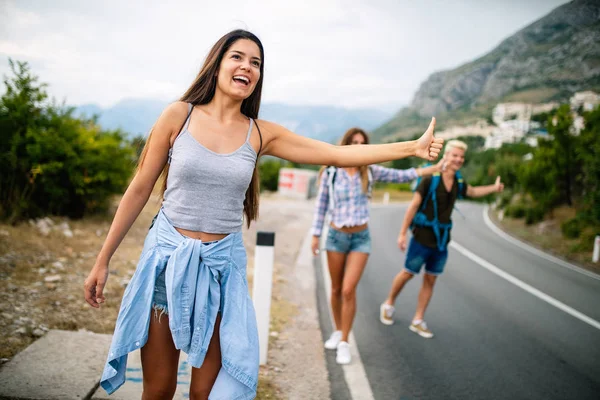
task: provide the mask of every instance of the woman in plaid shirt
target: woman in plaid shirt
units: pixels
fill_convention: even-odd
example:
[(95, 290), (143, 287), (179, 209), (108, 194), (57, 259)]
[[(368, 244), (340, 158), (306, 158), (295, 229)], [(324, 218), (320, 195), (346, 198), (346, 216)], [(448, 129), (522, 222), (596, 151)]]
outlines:
[[(336, 360), (338, 364), (349, 364), (351, 359), (348, 337), (356, 311), (356, 288), (367, 262), (371, 247), (371, 241), (368, 226), (369, 212), (368, 205), (372, 183), (379, 182), (401, 183), (411, 181), (423, 175), (429, 175), (441, 170), (442, 160), (436, 165), (424, 168), (401, 170), (374, 165), (351, 168), (338, 168), (330, 167), (322, 170), (316, 205), (316, 211), (312, 227), (312, 250), (314, 255), (318, 254), (319, 242), (327, 210), (331, 211), (331, 221), (326, 241), (327, 256), (331, 281), (331, 303), (336, 329), (325, 343), (327, 349), (337, 349)], [(350, 128), (342, 138), (341, 145), (364, 145), (369, 143), (368, 135), (360, 128)]]

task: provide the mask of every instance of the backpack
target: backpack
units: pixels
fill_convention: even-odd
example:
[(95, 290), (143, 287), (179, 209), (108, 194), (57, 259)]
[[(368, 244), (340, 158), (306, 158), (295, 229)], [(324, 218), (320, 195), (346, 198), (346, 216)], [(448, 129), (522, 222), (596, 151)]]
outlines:
[[(436, 238), (437, 246), (438, 250), (442, 251), (445, 250), (449, 232), (452, 227), (452, 222), (446, 223), (439, 222), (438, 216), (436, 192), (441, 180), (441, 173), (434, 173), (432, 177), (427, 194), (422, 202), (420, 208), (415, 215), (411, 224), (411, 228), (417, 226), (424, 227), (428, 227), (432, 229)], [(456, 171), (455, 178), (458, 183), (458, 199), (465, 198), (462, 194), (464, 190), (464, 180), (460, 171)], [(426, 206), (430, 198), (432, 202), (434, 212), (433, 219), (429, 220), (425, 213)], [(421, 180), (421, 176), (417, 180), (417, 184), (413, 190), (415, 190)]]
[[(334, 202), (333, 190), (338, 168), (333, 166), (326, 167), (327, 177), (327, 185), (329, 189), (329, 207), (328, 205), (329, 210), (333, 210), (335, 205)], [(368, 175), (367, 196), (369, 199), (372, 197), (373, 181), (373, 177), (372, 172), (370, 167), (368, 167)]]

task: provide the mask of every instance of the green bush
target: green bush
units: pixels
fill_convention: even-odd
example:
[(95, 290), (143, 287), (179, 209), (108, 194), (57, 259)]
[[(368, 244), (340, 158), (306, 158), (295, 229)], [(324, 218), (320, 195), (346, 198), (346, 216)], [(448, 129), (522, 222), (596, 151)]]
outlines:
[(593, 251), (594, 242), (596, 235), (600, 235), (600, 231), (596, 228), (588, 227), (582, 231), (576, 244), (572, 246), (570, 250), (573, 252), (589, 252)]
[(511, 217), (514, 218), (521, 218), (525, 217), (526, 211), (526, 207), (520, 204), (515, 204), (507, 207), (506, 206), (505, 212), (505, 216)]
[(533, 206), (531, 207), (526, 208), (525, 213), (525, 222), (528, 226), (529, 225), (542, 221), (545, 214), (545, 213), (544, 209), (538, 206)]
[(561, 223), (561, 230), (563, 234), (566, 238), (571, 238), (571, 239), (579, 237), (584, 227), (584, 224), (582, 220), (576, 217)]
[(91, 120), (85, 120), (72, 117), (73, 109), (46, 103), (45, 85), (37, 83), (37, 78), (31, 74), (26, 63), (14, 63), (11, 59), (10, 64), (14, 77), (5, 79), (6, 90), (0, 101), (0, 127), (2, 134), (0, 145), (0, 218), (13, 222), (22, 219), (50, 214), (80, 217), (87, 213), (106, 209), (111, 195), (123, 191), (134, 167), (135, 153), (133, 146), (118, 132), (103, 131)]
[(265, 159), (259, 164), (259, 168), (260, 184), (261, 190), (277, 191), (278, 185), (279, 170), (286, 165), (284, 162), (278, 159)]

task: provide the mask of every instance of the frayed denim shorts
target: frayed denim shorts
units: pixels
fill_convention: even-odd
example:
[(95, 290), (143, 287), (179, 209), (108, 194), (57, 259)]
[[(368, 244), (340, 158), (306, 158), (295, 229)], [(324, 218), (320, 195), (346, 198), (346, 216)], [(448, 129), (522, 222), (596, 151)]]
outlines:
[(328, 231), (325, 247), (327, 251), (344, 253), (357, 252), (369, 254), (371, 250), (371, 241), (370, 232), (368, 228), (356, 233), (346, 233), (330, 227)]
[(166, 270), (162, 270), (164, 271), (157, 277), (155, 285), (153, 301), (153, 309), (155, 312), (155, 317), (161, 318), (159, 317), (164, 314), (168, 316), (168, 304), (167, 300), (166, 287), (165, 274)]

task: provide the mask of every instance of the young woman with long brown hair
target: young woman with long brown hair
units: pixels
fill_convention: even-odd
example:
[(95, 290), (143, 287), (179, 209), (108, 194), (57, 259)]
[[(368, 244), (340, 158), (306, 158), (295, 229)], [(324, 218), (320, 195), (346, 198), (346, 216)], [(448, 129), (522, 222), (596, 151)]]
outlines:
[(171, 398), (176, 390), (178, 360), (181, 349), (188, 354), (188, 363), (193, 367), (189, 395), (194, 399), (250, 399), (255, 397), (258, 378), (259, 353), (255, 317), (246, 282), (246, 255), (241, 235), (244, 215), (248, 224), (257, 218), (259, 193), (256, 165), (260, 155), (270, 155), (300, 163), (336, 165), (340, 167), (369, 164), (412, 156), (435, 160), (442, 146), (442, 140), (433, 138), (434, 120), (421, 138), (415, 141), (373, 146), (336, 146), (299, 136), (276, 124), (257, 119), (263, 85), (265, 56), (260, 40), (250, 32), (237, 30), (224, 35), (211, 49), (197, 77), (181, 99), (166, 108), (152, 129), (135, 175), (120, 203), (103, 246), (84, 285), (86, 302), (97, 309), (105, 300), (103, 290), (107, 280), (109, 260), (146, 203), (159, 176), (165, 173), (166, 185), (162, 206), (148, 233), (136, 271), (125, 291), (101, 383), (109, 394), (124, 384), (127, 355), (140, 347), (143, 375), (143, 400)]

